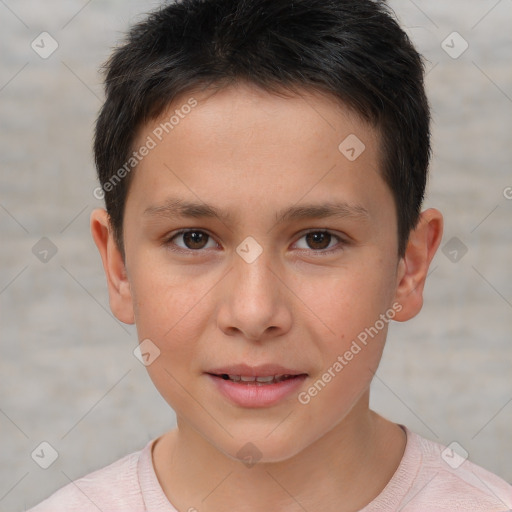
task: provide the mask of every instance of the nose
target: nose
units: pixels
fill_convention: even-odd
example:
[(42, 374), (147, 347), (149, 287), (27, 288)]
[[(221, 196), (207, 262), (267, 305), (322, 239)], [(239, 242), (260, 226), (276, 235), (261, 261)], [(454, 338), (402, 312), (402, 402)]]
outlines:
[(219, 295), (217, 314), (217, 325), (227, 336), (238, 336), (253, 341), (262, 341), (283, 335), (290, 330), (292, 321), (291, 300), (291, 295), (284, 284), (281, 267), (271, 262), (270, 251), (264, 251), (253, 261), (245, 259), (237, 254), (234, 255), (233, 267), (222, 283), (222, 287), (216, 291)]

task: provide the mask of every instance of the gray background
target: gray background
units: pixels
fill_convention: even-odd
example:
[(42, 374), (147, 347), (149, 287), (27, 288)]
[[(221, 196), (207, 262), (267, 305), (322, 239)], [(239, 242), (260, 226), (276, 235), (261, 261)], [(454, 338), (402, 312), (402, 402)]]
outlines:
[[(132, 353), (137, 341), (135, 330), (116, 321), (109, 312), (107, 291), (100, 259), (89, 233), (89, 213), (101, 204), (91, 193), (97, 185), (91, 153), (92, 129), (103, 95), (98, 68), (128, 26), (158, 2), (108, 0), (72, 1), (0, 0), (0, 237), (0, 455), (0, 510), (24, 510), (74, 479), (143, 447), (147, 441), (174, 426), (175, 415), (155, 390), (145, 370)], [(512, 0), (442, 1), (392, 1), (399, 19), (428, 61), (427, 86), (433, 109), (433, 139), (435, 152), (426, 204), (440, 209), (445, 215), (444, 253), (440, 250), (432, 263), (423, 312), (409, 323), (391, 325), (388, 342), (373, 388), (372, 406), (382, 414), (444, 445), (456, 441), (468, 451), (470, 459), (512, 482), (512, 403), (512, 219), (512, 188), (512, 121)], [(33, 462), (31, 452), (43, 441), (50, 442), (60, 456), (46, 471)], [(60, 46), (48, 59), (42, 59), (30, 46), (42, 31), (48, 31)], [(460, 58), (451, 58), (440, 45), (455, 30), (470, 44)], [(51, 240), (58, 252), (43, 263), (33, 252), (33, 247), (43, 236)], [(451, 38), (446, 41), (457, 52), (462, 41)]]

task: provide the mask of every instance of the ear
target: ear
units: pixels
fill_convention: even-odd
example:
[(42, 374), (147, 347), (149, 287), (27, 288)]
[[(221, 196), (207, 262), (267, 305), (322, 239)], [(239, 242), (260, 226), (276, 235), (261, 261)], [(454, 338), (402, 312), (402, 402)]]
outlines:
[(411, 231), (405, 253), (399, 262), (397, 276), (397, 287), (395, 297), (395, 301), (401, 304), (402, 308), (393, 318), (398, 321), (406, 321), (417, 315), (423, 306), (423, 291), (429, 267), (441, 241), (443, 229), (443, 216), (438, 210), (431, 208), (421, 213), (419, 221), (415, 229)]
[(110, 302), (110, 307), (114, 315), (121, 321), (127, 324), (134, 324), (134, 315), (132, 297), (129, 283), (123, 258), (114, 237), (108, 214), (105, 209), (96, 209), (91, 213), (90, 224), (92, 236), (101, 256), (104, 270), (106, 275)]

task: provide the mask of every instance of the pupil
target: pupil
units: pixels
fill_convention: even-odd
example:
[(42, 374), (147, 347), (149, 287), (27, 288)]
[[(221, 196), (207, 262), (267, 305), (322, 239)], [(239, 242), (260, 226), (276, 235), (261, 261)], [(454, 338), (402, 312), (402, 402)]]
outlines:
[[(330, 234), (326, 232), (311, 232), (306, 235), (308, 243), (312, 248), (321, 249), (328, 247), (330, 240)], [(204, 242), (207, 236), (209, 236), (201, 232), (188, 232), (183, 235), (187, 246), (192, 249), (198, 249), (204, 247)], [(314, 245), (319, 244), (320, 246)]]
[[(205, 238), (205, 234), (200, 232), (188, 232), (183, 235), (187, 246), (192, 249), (196, 249), (201, 248), (204, 246), (204, 242), (203, 238)], [(191, 247), (189, 246), (192, 245)]]
[[(314, 246), (311, 248), (322, 249), (328, 247), (330, 240), (330, 234), (325, 232), (313, 232), (307, 234), (308, 244)], [(314, 245), (316, 244), (320, 244), (320, 247)]]

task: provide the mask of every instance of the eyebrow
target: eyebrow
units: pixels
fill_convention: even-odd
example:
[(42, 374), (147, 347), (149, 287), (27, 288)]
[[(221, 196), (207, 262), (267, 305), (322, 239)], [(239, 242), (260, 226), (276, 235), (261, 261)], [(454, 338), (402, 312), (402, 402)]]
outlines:
[[(288, 221), (307, 219), (321, 219), (330, 217), (343, 218), (351, 218), (364, 221), (369, 220), (370, 215), (367, 209), (358, 204), (351, 204), (344, 202), (327, 202), (319, 204), (306, 204), (299, 206), (294, 205), (286, 208), (276, 213), (275, 221), (279, 224)], [(160, 217), (201, 218), (216, 218), (223, 222), (232, 220), (232, 216), (229, 212), (223, 211), (211, 205), (204, 203), (198, 203), (187, 201), (177, 198), (169, 198), (161, 205), (150, 206), (144, 211), (144, 215)]]

